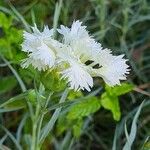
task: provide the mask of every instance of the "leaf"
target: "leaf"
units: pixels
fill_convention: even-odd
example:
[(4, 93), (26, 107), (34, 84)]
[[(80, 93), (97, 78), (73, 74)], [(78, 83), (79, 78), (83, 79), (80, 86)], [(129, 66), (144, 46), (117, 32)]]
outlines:
[(23, 24), (25, 28), (29, 33), (31, 30), (28, 24), (25, 19), (18, 11), (10, 2), (9, 5), (13, 12), (16, 16)]
[(7, 108), (12, 109), (19, 109), (27, 107), (26, 106), (26, 100), (24, 99), (21, 99), (17, 100), (6, 105), (4, 108), (9, 109)]
[(0, 94), (7, 92), (13, 89), (17, 84), (16, 79), (12, 76), (6, 76), (8, 77), (4, 77), (0, 79)]
[(18, 144), (18, 142), (15, 138), (4, 126), (0, 125), (1, 128), (3, 129), (13, 142), (18, 150), (22, 150), (22, 148), (20, 144), (19, 142)]
[(7, 106), (8, 104), (12, 104), (11, 103), (24, 98), (29, 94), (26, 92), (24, 93), (23, 93), (11, 98), (5, 102), (1, 104), (0, 103), (0, 108)]
[(139, 18), (135, 18), (130, 21), (128, 25), (128, 28), (130, 28), (134, 25), (138, 23), (143, 22), (149, 20), (150, 20), (150, 16), (148, 15), (142, 15), (144, 16), (141, 15), (139, 16), (137, 17)]
[(0, 23), (0, 27), (5, 27), (3, 28), (7, 29), (11, 26), (12, 22), (12, 18), (10, 16), (9, 18), (7, 17), (6, 16), (4, 13), (0, 12), (0, 21), (1, 19)]
[(69, 112), (67, 116), (67, 118), (72, 120), (74, 119), (78, 119), (83, 117), (88, 116), (93, 113), (100, 109), (100, 107), (101, 105), (99, 100), (95, 97), (91, 97), (85, 101), (79, 103), (73, 106)]
[(37, 99), (36, 91), (33, 89), (29, 91), (28, 94), (28, 100), (34, 105), (36, 105), (37, 101), (36, 97)]
[(16, 134), (16, 139), (18, 142), (19, 143), (20, 143), (22, 134), (23, 126), (24, 126), (26, 121), (28, 117), (28, 113), (25, 113), (25, 114), (22, 119), (18, 127)]
[(113, 87), (106, 86), (106, 88), (105, 88), (107, 92), (109, 92), (110, 95), (114, 95), (115, 94), (117, 96), (119, 96), (127, 93), (133, 90), (134, 86), (134, 85), (127, 83), (123, 83), (123, 84)]
[(3, 142), (6, 140), (7, 136), (7, 134), (5, 134), (0, 140), (0, 147), (2, 147)]
[(128, 135), (126, 125), (125, 123), (125, 129), (127, 141), (124, 146), (123, 149), (124, 150), (131, 150), (131, 147), (135, 139), (137, 130), (137, 120), (139, 116), (144, 103), (144, 100), (139, 107), (138, 110), (135, 115), (132, 123), (131, 128), (130, 135)]
[(119, 103), (118, 97), (114, 95), (115, 96), (110, 95), (109, 96), (106, 92), (102, 94), (101, 99), (101, 105), (106, 109), (110, 110), (112, 112), (114, 120), (119, 121), (121, 116), (120, 108)]
[[(62, 108), (57, 108), (53, 114), (49, 122), (42, 128), (41, 133), (40, 142), (42, 143), (45, 139), (54, 126), (56, 121), (58, 118), (60, 114)], [(59, 102), (60, 103), (64, 102), (66, 99), (69, 91), (67, 90), (69, 89), (66, 89), (63, 94)]]
[(8, 61), (3, 57), (1, 55), (1, 57), (3, 60), (7, 65), (14, 75), (18, 82), (23, 92), (27, 91), (26, 90), (26, 89), (25, 85), (23, 81), (20, 77), (17, 71), (10, 65), (9, 61)]
[(67, 130), (69, 129), (69, 125), (68, 120), (67, 120), (65, 115), (60, 115), (60, 117), (58, 119), (56, 127), (56, 131), (57, 135), (61, 135), (62, 134)]
[(84, 120), (81, 119), (77, 120), (77, 121), (73, 126), (73, 133), (74, 137), (79, 138), (81, 134), (82, 129), (83, 121)]
[(11, 98), (5, 102), (1, 104), (0, 103), (0, 108), (8, 108), (15, 109), (19, 108), (26, 107), (26, 100), (25, 99), (28, 95), (28, 93), (30, 90), (26, 92), (18, 95), (14, 97)]
[(10, 112), (13, 111), (17, 111), (18, 110), (22, 108), (9, 109), (1, 109), (0, 107), (0, 113)]
[(150, 150), (150, 141), (146, 141), (148, 142), (144, 143), (144, 146), (142, 150)]
[(106, 84), (105, 90), (107, 91), (103, 93), (101, 97), (101, 103), (104, 108), (110, 110), (112, 112), (114, 120), (119, 121), (121, 116), (121, 114), (120, 109), (118, 96), (122, 95), (129, 92), (133, 90), (134, 86), (134, 85), (128, 83), (124, 83), (119, 86), (111, 87), (107, 85)]

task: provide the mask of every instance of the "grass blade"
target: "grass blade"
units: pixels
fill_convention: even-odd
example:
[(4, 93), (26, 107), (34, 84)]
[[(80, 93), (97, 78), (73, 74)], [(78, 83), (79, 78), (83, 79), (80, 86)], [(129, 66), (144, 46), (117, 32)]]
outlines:
[(124, 150), (131, 150), (131, 147), (135, 139), (137, 130), (137, 121), (141, 111), (142, 107), (144, 103), (144, 100), (139, 107), (137, 112), (136, 113), (133, 120), (131, 127), (130, 135), (128, 135), (126, 125), (125, 123), (125, 130), (127, 141), (124, 146), (123, 149)]
[(19, 107), (17, 108), (13, 109), (15, 108), (11, 109), (0, 109), (0, 113), (2, 113), (14, 111), (19, 110), (25, 107)]
[(9, 5), (12, 10), (14, 13), (18, 18), (19, 19), (20, 19), (24, 26), (27, 31), (30, 32), (31, 30), (28, 24), (24, 18), (18, 11), (19, 10), (15, 10), (17, 9), (10, 3)]
[[(55, 123), (58, 118), (62, 108), (57, 108), (54, 113), (52, 117), (49, 122), (45, 125), (41, 131), (41, 135), (40, 142), (44, 141), (44, 140), (52, 129)], [(66, 99), (69, 91), (67, 90), (69, 89), (66, 89), (63, 94), (59, 102), (60, 103), (64, 102)]]
[(18, 142), (19, 144), (20, 142), (21, 136), (21, 132), (25, 123), (28, 116), (28, 113), (26, 113), (21, 121), (20, 125), (19, 126), (16, 134), (16, 138)]
[(10, 69), (16, 78), (23, 92), (27, 91), (26, 90), (26, 89), (25, 85), (19, 75), (16, 71), (10, 64), (2, 55), (1, 57), (3, 60), (7, 65)]
[(3, 143), (6, 139), (8, 135), (6, 133), (0, 140), (0, 147), (1, 147)]
[[(114, 137), (113, 143), (112, 150), (117, 150), (120, 149), (118, 150), (122, 149), (120, 147), (120, 142), (119, 141), (123, 132), (124, 127), (126, 120), (127, 120), (133, 116), (138, 110), (138, 107), (135, 108), (123, 118), (121, 122), (117, 124)], [(143, 107), (149, 107), (150, 106), (150, 102), (148, 99), (143, 105)]]
[(11, 98), (5, 102), (1, 104), (0, 103), (0, 108), (4, 107), (9, 104), (17, 100), (23, 99), (26, 98), (27, 94), (28, 96), (28, 92), (24, 92), (26, 93), (23, 93)]
[(56, 3), (54, 17), (53, 27), (54, 31), (53, 35), (55, 38), (56, 34), (56, 31), (58, 23), (59, 18), (62, 5), (62, 0), (59, 0), (59, 3)]
[(15, 138), (4, 126), (0, 125), (2, 129), (3, 129), (13, 142), (18, 150), (22, 150), (22, 147), (21, 146)]

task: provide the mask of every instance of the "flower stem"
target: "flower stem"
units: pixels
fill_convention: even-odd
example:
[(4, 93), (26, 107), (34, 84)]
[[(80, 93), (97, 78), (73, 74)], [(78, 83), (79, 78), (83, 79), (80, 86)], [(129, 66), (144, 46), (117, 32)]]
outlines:
[(31, 150), (38, 150), (37, 144), (38, 146), (37, 139), (37, 133), (36, 135), (37, 130), (38, 118), (40, 110), (40, 105), (38, 101), (38, 105), (37, 103), (36, 107), (37, 105), (35, 114), (32, 124), (33, 124), (32, 129), (32, 141)]

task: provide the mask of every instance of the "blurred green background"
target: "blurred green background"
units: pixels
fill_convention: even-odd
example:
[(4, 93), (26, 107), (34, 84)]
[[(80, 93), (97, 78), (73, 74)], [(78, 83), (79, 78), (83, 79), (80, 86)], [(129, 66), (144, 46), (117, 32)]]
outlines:
[[(115, 121), (109, 111), (102, 108), (100, 110), (96, 107), (100, 107), (96, 102), (88, 114), (84, 114), (82, 118), (78, 118), (79, 121), (66, 123), (66, 120), (60, 118), (55, 128), (50, 136), (46, 141), (43, 147), (44, 150), (55, 149), (69, 149), (69, 146), (76, 150), (80, 149), (91, 150), (108, 150), (112, 148), (114, 137), (115, 134), (117, 138), (117, 149), (120, 150), (125, 141), (124, 126), (121, 129), (121, 125), (127, 118), (127, 125), (130, 129), (131, 122), (133, 118), (133, 114), (144, 99), (147, 102), (142, 111), (138, 122), (139, 124), (135, 141), (134, 142), (133, 150), (141, 149), (146, 150), (150, 150), (150, 142), (149, 138), (150, 134), (150, 106), (148, 102), (150, 101), (150, 51), (150, 0), (63, 0), (62, 2), (60, 14), (58, 19), (54, 15), (58, 7), (59, 1), (53, 0), (1, 0), (0, 3), (0, 82), (0, 102), (1, 104), (12, 97), (22, 92), (14, 74), (15, 70), (19, 74), (28, 89), (34, 89), (34, 78), (41, 80), (43, 83), (48, 80), (41, 78), (38, 72), (32, 68), (24, 69), (20, 68), (20, 63), (23, 58), (25, 58), (25, 54), (21, 50), (21, 44), (23, 40), (23, 30), (29, 30), (29, 26), (33, 26), (35, 22), (40, 30), (47, 24), (51, 29), (55, 23), (58, 27), (62, 24), (70, 26), (74, 20), (81, 20), (85, 26), (86, 25), (91, 35), (105, 47), (110, 48), (113, 52), (113, 54), (120, 54), (124, 53), (127, 59), (131, 69), (131, 73), (128, 77), (128, 83), (132, 84), (135, 87), (133, 91), (119, 97), (120, 109), (122, 114), (121, 116), (121, 120)], [(14, 135), (16, 134), (16, 130), (22, 118), (24, 111), (22, 110), (10, 112), (4, 112), (0, 110), (0, 123), (4, 126)], [(48, 89), (54, 88), (58, 92), (63, 89), (63, 84), (59, 83), (57, 75), (53, 74), (54, 79), (48, 79), (60, 84), (58, 85), (51, 83), (45, 87)], [(11, 149), (15, 149), (12, 140), (6, 136), (4, 144)], [(103, 83), (99, 79), (95, 78), (95, 87), (92, 89), (102, 88)], [(80, 92), (77, 94), (70, 94), (70, 99), (86, 95), (88, 94)], [(30, 124), (26, 124), (24, 131), (23, 133), (30, 132)], [(15, 104), (15, 108), (24, 106), (24, 102), (22, 101)], [(0, 139), (4, 138), (5, 134), (4, 130), (0, 130)], [(99, 98), (102, 92), (93, 97), (92, 99)], [(32, 99), (33, 94), (31, 90), (29, 97)], [(73, 136), (71, 131), (72, 127), (74, 131)], [(75, 113), (82, 116), (79, 111)], [(22, 140), (22, 145), (24, 145), (23, 138)]]

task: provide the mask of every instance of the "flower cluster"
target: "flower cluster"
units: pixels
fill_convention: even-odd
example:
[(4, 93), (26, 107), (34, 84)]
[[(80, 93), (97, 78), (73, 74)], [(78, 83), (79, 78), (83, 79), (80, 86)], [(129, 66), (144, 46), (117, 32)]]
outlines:
[(60, 42), (53, 38), (53, 29), (49, 30), (47, 26), (45, 26), (43, 32), (39, 31), (36, 26), (32, 27), (33, 33), (24, 32), (24, 41), (22, 45), (23, 51), (28, 53), (28, 57), (22, 61), (22, 67), (25, 68), (31, 65), (36, 68), (40, 71), (42, 70), (44, 71), (51, 68), (52, 69), (56, 67), (60, 69), (60, 74), (62, 75), (62, 79), (66, 79), (68, 81), (70, 88), (76, 90), (85, 89), (89, 91), (93, 84), (93, 77), (101, 77), (108, 85), (112, 86), (120, 84), (120, 80), (126, 80), (126, 76), (129, 72), (128, 66), (126, 63), (127, 60), (123, 58), (124, 55), (115, 56), (111, 54), (111, 50), (102, 47), (100, 43), (96, 42), (93, 37), (89, 35), (88, 31), (86, 30), (86, 26), (82, 26), (80, 21), (75, 21), (70, 28), (61, 25), (60, 29), (56, 29), (62, 36), (62, 41)]

